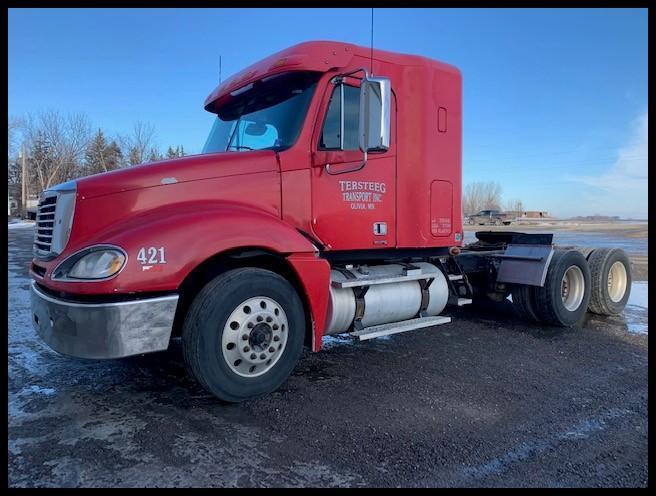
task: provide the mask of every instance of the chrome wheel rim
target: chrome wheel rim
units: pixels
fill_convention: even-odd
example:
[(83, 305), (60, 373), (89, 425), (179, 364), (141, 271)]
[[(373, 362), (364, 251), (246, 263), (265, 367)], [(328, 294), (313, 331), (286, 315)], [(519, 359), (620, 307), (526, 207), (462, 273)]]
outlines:
[(562, 301), (566, 309), (570, 311), (574, 311), (578, 309), (583, 299), (585, 292), (585, 281), (582, 270), (577, 266), (570, 266), (565, 272), (561, 281), (561, 295)]
[(623, 263), (619, 261), (615, 261), (609, 270), (607, 282), (609, 298), (614, 302), (620, 302), (626, 293), (627, 283), (628, 281), (626, 269)]
[(228, 318), (224, 327), (221, 343), (223, 356), (230, 369), (235, 373), (244, 377), (256, 377), (266, 373), (275, 365), (282, 355), (287, 344), (288, 326), (287, 317), (281, 305), (273, 299), (262, 296), (257, 296), (246, 300), (236, 307)]

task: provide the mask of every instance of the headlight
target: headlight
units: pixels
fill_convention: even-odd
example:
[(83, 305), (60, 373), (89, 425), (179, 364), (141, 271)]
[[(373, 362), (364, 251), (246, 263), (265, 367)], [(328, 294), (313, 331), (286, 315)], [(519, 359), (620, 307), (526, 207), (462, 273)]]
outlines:
[(63, 262), (53, 272), (52, 279), (57, 280), (65, 280), (69, 279), (82, 280), (96, 280), (109, 278), (117, 274), (123, 267), (126, 261), (126, 255), (120, 250), (115, 248), (101, 247), (92, 247), (73, 255)]

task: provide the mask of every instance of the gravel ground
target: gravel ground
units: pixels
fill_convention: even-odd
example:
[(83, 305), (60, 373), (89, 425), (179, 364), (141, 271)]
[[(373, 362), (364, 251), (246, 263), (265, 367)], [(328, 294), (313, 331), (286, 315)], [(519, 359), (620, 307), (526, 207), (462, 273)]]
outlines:
[(454, 310), (452, 324), (355, 344), (348, 338), (327, 338), (325, 349), (317, 354), (305, 353), (291, 378), (278, 391), (261, 400), (226, 406), (218, 403), (185, 375), (178, 342), (166, 352), (113, 361), (85, 361), (60, 356), (39, 341), (30, 324), (28, 268), (32, 231), (30, 227), (9, 229), (8, 474), (9, 486), (573, 486), (647, 486), (647, 456), (647, 283), (637, 283), (633, 302), (619, 318), (588, 317), (579, 327), (561, 330), (518, 322), (508, 301), (492, 312), (468, 308)]

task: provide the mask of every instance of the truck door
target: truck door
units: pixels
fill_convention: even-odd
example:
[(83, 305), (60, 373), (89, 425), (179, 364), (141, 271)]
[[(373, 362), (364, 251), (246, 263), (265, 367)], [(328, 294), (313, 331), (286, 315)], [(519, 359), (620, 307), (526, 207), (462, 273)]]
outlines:
[(384, 152), (369, 153), (367, 160), (363, 167), (364, 154), (358, 147), (359, 99), (359, 80), (349, 78), (341, 82), (329, 84), (323, 101), (321, 117), (316, 124), (312, 142), (312, 221), (314, 233), (331, 250), (382, 249), (396, 247), (396, 176), (395, 125), (396, 103), (393, 98), (391, 109), (391, 141), (389, 149)]

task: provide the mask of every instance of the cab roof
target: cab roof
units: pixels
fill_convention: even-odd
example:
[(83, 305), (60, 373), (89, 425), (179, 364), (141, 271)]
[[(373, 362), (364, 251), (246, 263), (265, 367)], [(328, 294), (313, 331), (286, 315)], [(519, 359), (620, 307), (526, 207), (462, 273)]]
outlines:
[[(236, 90), (262, 78), (282, 72), (293, 71), (307, 71), (326, 72), (334, 69), (338, 70), (350, 66), (354, 56), (370, 58), (371, 54), (371, 48), (347, 43), (331, 41), (311, 41), (295, 45), (278, 52), (249, 66), (227, 79), (213, 90), (205, 100), (204, 108), (212, 113), (217, 102)], [(373, 59), (398, 65), (409, 66), (417, 66), (426, 65), (442, 71), (460, 73), (456, 67), (424, 57), (373, 49)]]

